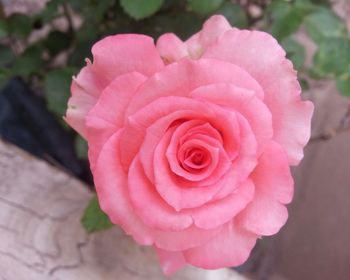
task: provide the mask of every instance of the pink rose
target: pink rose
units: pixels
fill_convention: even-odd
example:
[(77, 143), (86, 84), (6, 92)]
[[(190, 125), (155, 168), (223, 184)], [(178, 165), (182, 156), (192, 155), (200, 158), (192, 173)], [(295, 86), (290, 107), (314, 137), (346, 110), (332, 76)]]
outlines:
[(303, 148), (310, 137), (310, 121), (314, 106), (310, 102), (300, 100), (300, 89), (295, 70), (276, 40), (266, 33), (232, 28), (223, 16), (214, 16), (205, 22), (202, 30), (183, 43), (175, 34), (165, 34), (158, 39), (156, 47), (150, 37), (133, 34), (110, 36), (96, 43), (92, 49), (94, 60), (86, 65), (73, 80), (66, 121), (88, 140), (89, 158), (101, 207), (115, 224), (119, 225), (141, 245), (153, 245), (159, 256), (164, 272), (169, 275), (187, 263), (196, 266), (209, 269), (241, 265), (248, 257), (258, 237), (275, 234), (285, 224), (288, 214), (285, 205), (291, 201), (293, 194), (293, 182), (288, 165), (297, 165), (303, 157)]

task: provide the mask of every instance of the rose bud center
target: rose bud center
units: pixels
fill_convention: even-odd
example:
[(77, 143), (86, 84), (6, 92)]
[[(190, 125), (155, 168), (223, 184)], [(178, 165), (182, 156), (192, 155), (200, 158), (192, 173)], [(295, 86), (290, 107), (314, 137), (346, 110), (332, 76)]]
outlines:
[(185, 169), (189, 168), (196, 169), (201, 169), (209, 165), (211, 160), (207, 150), (199, 148), (191, 148), (193, 149), (188, 149), (185, 153), (185, 158), (182, 165)]

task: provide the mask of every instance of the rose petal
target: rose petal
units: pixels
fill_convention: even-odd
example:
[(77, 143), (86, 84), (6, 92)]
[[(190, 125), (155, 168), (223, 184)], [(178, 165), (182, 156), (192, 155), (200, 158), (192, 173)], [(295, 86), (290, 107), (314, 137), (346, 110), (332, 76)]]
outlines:
[(188, 214), (177, 212), (163, 201), (156, 191), (155, 188), (145, 175), (138, 157), (136, 157), (131, 164), (128, 175), (128, 185), (130, 198), (136, 213), (143, 221), (145, 223), (151, 227), (161, 230), (179, 231), (190, 227), (193, 223), (193, 219)]
[(161, 249), (155, 246), (154, 248), (156, 252), (160, 262), (164, 274), (168, 276), (174, 273), (186, 265), (186, 262), (182, 252), (178, 252), (168, 251)]
[(237, 87), (231, 84), (217, 83), (219, 84), (214, 84), (200, 87), (191, 92), (192, 97), (206, 100), (225, 107), (240, 113), (245, 118), (246, 118), (254, 134), (258, 144), (258, 155), (260, 155), (271, 138), (273, 134), (272, 125), (272, 117), (270, 111), (260, 99), (256, 97), (255, 93), (251, 91)]
[(125, 232), (133, 237), (138, 244), (147, 245), (155, 244), (160, 248), (167, 250), (178, 251), (194, 247), (204, 243), (211, 239), (221, 231), (221, 227), (208, 230), (203, 230), (192, 226), (182, 231), (161, 231), (147, 226), (136, 215), (131, 203), (127, 186), (127, 176), (124, 172), (119, 161), (119, 150), (118, 146), (120, 140), (121, 130), (112, 136), (106, 143), (103, 148), (97, 161), (96, 166), (93, 172), (94, 176), (94, 181), (101, 208), (109, 217), (113, 223), (118, 224), (123, 228)]
[(102, 149), (93, 171), (94, 181), (100, 204), (102, 210), (107, 213), (112, 222), (121, 226), (127, 234), (131, 234), (137, 242), (144, 245), (150, 245), (153, 243), (152, 230), (143, 224), (133, 211), (130, 203), (127, 185), (127, 176), (124, 172), (120, 164), (119, 157), (119, 143), (121, 131), (118, 131), (107, 141)]
[[(167, 157), (170, 167), (173, 172), (184, 179), (195, 182), (206, 180), (207, 184), (210, 184), (211, 181), (217, 181), (215, 176), (211, 176), (216, 169), (225, 170), (225, 172), (230, 165), (230, 162), (227, 156), (220, 146), (219, 147), (212, 145), (213, 143), (206, 139), (208, 141), (203, 141), (199, 139), (194, 139), (187, 141), (182, 145), (179, 152), (182, 153), (186, 150), (195, 147), (202, 147), (208, 151), (208, 155), (211, 159), (210, 165), (202, 171), (198, 173), (191, 172), (186, 170), (179, 165), (178, 162), (177, 156), (173, 154), (165, 153)], [(219, 159), (223, 159), (221, 160), (222, 164), (219, 168), (218, 166)], [(156, 160), (154, 163), (156, 168), (158, 162)], [(220, 172), (217, 176), (221, 176)]]
[(64, 120), (85, 139), (87, 138), (87, 133), (85, 123), (85, 117), (88, 112), (95, 104), (97, 100), (95, 96), (89, 94), (83, 89), (74, 82), (73, 82), (71, 86), (71, 90), (72, 94), (68, 101), (68, 108)]
[(150, 77), (135, 95), (129, 106), (126, 115), (129, 116), (133, 114), (160, 97), (171, 96), (175, 97), (184, 96), (188, 96), (191, 91), (201, 86), (216, 83), (231, 83), (239, 87), (251, 90), (256, 93), (257, 96), (262, 99), (264, 94), (260, 85), (243, 69), (230, 63), (214, 59), (201, 59), (197, 61), (187, 59), (183, 59), (180, 61), (169, 65), (159, 72)]
[[(197, 182), (190, 184), (174, 174), (171, 170), (168, 164), (168, 160), (166, 156), (166, 150), (172, 134), (167, 134), (160, 142), (154, 153), (154, 167), (155, 165), (154, 183), (157, 190), (161, 197), (170, 205), (178, 211), (184, 208), (190, 208), (197, 207), (212, 199), (217, 192), (221, 189), (226, 182), (226, 178), (222, 178), (216, 183), (212, 185), (200, 186)], [(224, 173), (226, 170), (226, 166), (220, 168), (225, 168)]]
[(222, 229), (222, 225), (215, 228), (209, 229), (200, 229), (193, 225), (188, 228), (184, 230), (180, 231), (165, 231), (155, 230), (153, 237), (155, 241), (155, 245), (160, 248), (165, 250), (172, 251), (180, 251), (199, 246), (206, 243), (220, 233)]
[(127, 106), (138, 87), (145, 81), (146, 77), (139, 73), (135, 72), (131, 72), (117, 77), (108, 85), (102, 93), (99, 99), (95, 105), (86, 116), (87, 137), (89, 144), (89, 159), (91, 168), (93, 169), (97, 158), (102, 146), (110, 136), (124, 124), (124, 114)]
[(225, 225), (221, 233), (220, 233), (214, 238), (205, 244), (185, 251), (183, 253), (186, 260), (189, 264), (206, 269), (217, 269), (219, 268), (237, 266), (246, 261), (257, 239), (257, 235), (245, 231), (235, 225), (233, 220)]
[(293, 179), (290, 173), (287, 156), (283, 150), (278, 144), (271, 141), (266, 150), (260, 158), (257, 167), (254, 171), (252, 178), (256, 187), (256, 193), (253, 199), (237, 218), (237, 221), (239, 225), (250, 231), (260, 235), (272, 235), (278, 232), (280, 228), (284, 225), (288, 217), (288, 213), (286, 207), (282, 204), (291, 202), (293, 194)]
[[(122, 152), (121, 150), (121, 160), (126, 169), (140, 149), (141, 161), (145, 163), (144, 167), (147, 175), (150, 179), (150, 166), (146, 163), (152, 158), (154, 149), (170, 125), (176, 121), (186, 119), (193, 119), (207, 121), (223, 135), (224, 148), (231, 159), (236, 155), (237, 143), (240, 129), (237, 123), (236, 116), (230, 112), (223, 109), (218, 106), (205, 102), (183, 97), (168, 96), (160, 98), (141, 109), (136, 113), (128, 117), (123, 138), (121, 141)], [(255, 151), (253, 146), (252, 151)], [(140, 147), (144, 144), (144, 147)]]
[(202, 30), (194, 35), (185, 42), (188, 48), (191, 58), (198, 59), (202, 54), (205, 49), (212, 44), (216, 42), (217, 38), (222, 34), (228, 30), (232, 28), (226, 19), (226, 18), (220, 15), (214, 15), (207, 20), (204, 24)]
[(264, 101), (272, 113), (274, 134), (273, 139), (277, 142), (281, 144), (288, 154), (290, 164), (298, 164), (303, 156), (303, 148), (309, 140), (310, 134), (310, 123), (313, 110), (312, 103), (305, 101), (301, 101), (300, 96), (301, 89), (291, 62), (285, 58), (285, 53), (274, 38), (268, 34), (263, 32), (233, 29), (224, 33), (217, 42), (206, 49), (202, 58), (213, 58), (228, 61), (248, 71), (252, 76), (262, 87), (265, 93), (265, 97)]
[[(212, 147), (218, 147), (218, 152), (222, 149), (222, 138), (219, 132), (208, 123), (200, 120), (188, 120), (190, 121), (185, 121), (177, 126), (173, 133), (169, 144), (167, 148), (166, 154), (170, 166), (173, 171), (180, 176), (183, 171), (184, 171), (183, 166), (180, 165), (179, 148), (188, 140), (201, 140), (207, 143), (211, 143)], [(207, 159), (206, 168), (206, 172), (209, 168), (213, 169), (216, 166), (219, 159), (218, 154), (219, 153), (213, 153), (209, 159)], [(180, 161), (186, 161), (183, 157)]]
[(152, 38), (144, 35), (129, 34), (106, 37), (95, 44), (92, 49), (94, 60), (92, 65), (88, 60), (87, 66), (82, 69), (77, 77), (73, 80), (71, 89), (72, 95), (69, 101), (69, 105), (66, 118), (67, 123), (77, 130), (84, 138), (86, 137), (85, 120), (86, 115), (96, 102), (105, 87), (118, 76), (124, 74), (135, 71), (143, 74), (149, 76), (163, 68), (164, 65), (154, 45)]
[(95, 73), (90, 61), (87, 59), (87, 65), (81, 69), (79, 73), (76, 78), (74, 76), (71, 86), (71, 92), (72, 96), (69, 98), (65, 121), (72, 127), (83, 137), (86, 138), (85, 117), (89, 110), (93, 107), (102, 91), (108, 83), (108, 82), (104, 77), (100, 77)]
[(237, 112), (236, 116), (239, 125), (240, 139), (240, 145), (238, 155), (233, 162), (231, 167), (234, 172), (233, 178), (234, 178), (232, 185), (226, 184), (224, 186), (215, 196), (214, 199), (219, 199), (223, 198), (229, 194), (234, 190), (242, 183), (246, 180), (254, 169), (257, 163), (257, 144), (255, 136), (252, 132), (247, 120), (238, 113)]
[(109, 36), (99, 41), (92, 47), (93, 61), (93, 67), (95, 72), (100, 76), (104, 76), (107, 80), (112, 81), (116, 77), (123, 74), (135, 71), (147, 76), (149, 76), (163, 68), (164, 65), (153, 42), (153, 38), (144, 35), (134, 34), (121, 34), (119, 35)]
[(174, 62), (180, 60), (180, 59), (189, 55), (188, 52), (186, 45), (175, 34), (171, 33), (167, 33), (162, 35), (158, 38), (156, 46), (159, 52), (159, 53), (163, 60), (166, 64)]
[(224, 224), (232, 219), (253, 199), (254, 191), (254, 185), (251, 180), (247, 180), (234, 192), (223, 199), (208, 203), (192, 211), (192, 216), (194, 220), (195, 225), (200, 228), (207, 229), (215, 228), (219, 226)]

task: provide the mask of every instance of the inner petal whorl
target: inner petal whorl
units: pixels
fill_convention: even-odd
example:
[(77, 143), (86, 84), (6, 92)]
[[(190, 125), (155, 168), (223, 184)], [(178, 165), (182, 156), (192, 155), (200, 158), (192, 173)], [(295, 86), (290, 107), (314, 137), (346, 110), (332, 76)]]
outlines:
[(211, 159), (210, 155), (208, 151), (202, 148), (191, 148), (187, 150), (186, 150), (184, 155), (184, 159), (181, 163), (181, 164), (186, 170), (191, 171), (198, 171), (206, 167), (211, 163)]
[(220, 161), (223, 161), (222, 157), (225, 152), (222, 146), (222, 138), (220, 133), (208, 122), (205, 120), (195, 119), (182, 122), (173, 130), (170, 143), (166, 153), (167, 159), (172, 172), (181, 178), (194, 182), (200, 182), (210, 177), (214, 171), (218, 168)]

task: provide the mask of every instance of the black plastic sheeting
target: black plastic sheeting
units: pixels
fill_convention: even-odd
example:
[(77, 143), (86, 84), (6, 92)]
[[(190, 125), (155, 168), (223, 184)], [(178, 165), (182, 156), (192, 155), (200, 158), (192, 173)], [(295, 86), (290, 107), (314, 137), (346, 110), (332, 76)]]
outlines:
[(86, 161), (78, 159), (74, 149), (74, 136), (72, 132), (67, 131), (61, 126), (57, 120), (47, 109), (44, 100), (35, 95), (19, 78), (13, 78), (0, 93), (0, 134), (1, 138), (16, 145), (21, 148), (38, 157), (47, 160), (52, 163), (63, 167), (81, 179), (90, 184), (92, 183), (90, 170)]

